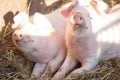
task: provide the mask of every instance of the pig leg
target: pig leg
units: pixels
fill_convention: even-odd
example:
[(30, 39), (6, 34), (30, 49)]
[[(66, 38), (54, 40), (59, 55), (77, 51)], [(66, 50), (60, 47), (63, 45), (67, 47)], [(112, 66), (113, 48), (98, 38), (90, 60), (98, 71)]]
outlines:
[(33, 69), (31, 76), (31, 78), (39, 77), (43, 72), (46, 66), (46, 64), (36, 63)]
[(71, 71), (75, 66), (77, 63), (76, 59), (69, 53), (68, 52), (65, 60), (63, 64), (58, 71), (53, 77), (52, 80), (62, 80), (65, 76), (65, 75)]
[(97, 64), (98, 62), (99, 61), (94, 58), (89, 58), (86, 60), (82, 61), (82, 67), (75, 70), (70, 74), (74, 74), (83, 73), (81, 72), (92, 70)]
[(116, 4), (116, 5), (112, 7), (108, 13), (110, 14), (115, 12), (119, 10), (120, 10), (120, 4)]
[(61, 50), (59, 51), (57, 56), (49, 62), (44, 72), (41, 77), (45, 80), (47, 80), (44, 78), (48, 78), (51, 77), (54, 72), (57, 71), (57, 70), (61, 65), (64, 60), (66, 55), (65, 50), (66, 49), (61, 48), (63, 49), (59, 49)]
[(79, 2), (78, 0), (74, 0), (70, 6), (66, 9), (62, 11), (61, 12), (62, 16), (66, 18), (70, 15), (67, 14), (71, 14), (69, 13), (73, 10), (74, 6), (75, 8), (76, 6)]

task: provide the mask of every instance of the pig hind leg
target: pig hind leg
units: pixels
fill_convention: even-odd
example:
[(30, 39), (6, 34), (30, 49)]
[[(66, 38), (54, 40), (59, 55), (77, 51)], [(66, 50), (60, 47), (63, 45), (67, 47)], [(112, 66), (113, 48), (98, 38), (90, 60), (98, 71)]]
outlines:
[(65, 76), (67, 73), (68, 73), (76, 66), (77, 62), (75, 58), (74, 57), (69, 54), (71, 53), (67, 53), (67, 54), (66, 58), (64, 62), (58, 71), (53, 77), (52, 80), (62, 80)]
[(65, 50), (66, 49), (61, 48), (63, 49), (59, 49), (61, 50), (59, 51), (57, 56), (49, 62), (44, 72), (41, 77), (42, 77), (42, 79), (46, 80), (46, 78), (50, 78), (53, 74), (53, 72), (54, 74), (56, 70), (57, 72), (57, 69), (61, 66), (63, 61), (64, 61), (66, 55)]

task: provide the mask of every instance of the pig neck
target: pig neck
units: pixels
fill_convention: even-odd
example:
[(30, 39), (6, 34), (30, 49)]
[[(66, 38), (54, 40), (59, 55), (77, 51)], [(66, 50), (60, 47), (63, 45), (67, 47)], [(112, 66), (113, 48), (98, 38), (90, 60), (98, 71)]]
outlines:
[[(83, 36), (76, 35), (74, 31), (71, 30), (73, 29), (67, 28), (72, 26), (67, 26), (66, 37), (66, 44), (68, 48), (68, 52), (69, 51), (74, 54), (72, 55), (76, 57), (76, 59), (80, 60), (78, 61), (82, 61), (85, 59), (83, 58), (90, 55), (91, 57), (91, 54), (96, 53), (96, 45), (94, 40), (96, 39), (93, 38), (93, 34), (91, 33), (86, 34)], [(96, 56), (96, 54), (92, 55), (95, 56)], [(79, 34), (81, 34), (80, 32)]]
[(66, 37), (68, 40), (72, 40), (78, 42), (85, 42), (86, 39), (87, 41), (93, 38), (92, 32), (88, 33), (90, 34), (80, 35), (83, 34), (84, 34), (84, 32), (80, 33), (76, 33), (74, 29), (73, 28), (74, 26), (68, 23), (66, 31)]

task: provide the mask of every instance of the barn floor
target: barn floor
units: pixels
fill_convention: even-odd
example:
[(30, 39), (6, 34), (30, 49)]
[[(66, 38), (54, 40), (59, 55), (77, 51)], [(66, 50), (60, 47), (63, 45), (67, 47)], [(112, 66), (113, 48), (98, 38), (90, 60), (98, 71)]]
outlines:
[[(13, 24), (9, 23), (7, 23), (9, 24), (5, 26), (0, 33), (0, 80), (31, 80), (30, 76), (34, 63), (31, 62), (23, 56), (22, 52), (17, 49), (13, 43), (11, 37), (12, 32), (11, 25)], [(69, 76), (64, 80), (120, 80), (120, 58), (114, 57), (113, 58), (106, 60), (100, 62), (96, 67), (97, 68), (91, 71), (88, 71), (82, 74), (78, 74)], [(110, 7), (114, 6), (115, 4), (120, 3), (120, 1), (118, 0), (103, 0), (106, 2), (110, 5)], [(49, 7), (51, 8), (46, 9), (46, 12), (45, 11), (41, 11), (42, 13), (47, 13), (51, 11), (56, 9), (56, 8), (60, 6), (54, 5), (54, 7)], [(61, 0), (60, 5), (62, 5), (66, 3), (71, 0)], [(48, 1), (48, 5), (52, 4), (50, 3), (53, 3), (48, 0), (45, 1)], [(41, 79), (37, 79), (35, 80), (39, 80)]]

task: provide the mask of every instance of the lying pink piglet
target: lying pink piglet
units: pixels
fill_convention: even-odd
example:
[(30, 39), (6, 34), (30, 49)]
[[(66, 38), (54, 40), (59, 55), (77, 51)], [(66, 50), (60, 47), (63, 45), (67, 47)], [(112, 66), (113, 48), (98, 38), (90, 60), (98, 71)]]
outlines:
[[(22, 12), (20, 13), (14, 17), (14, 23), (12, 27), (14, 31), (12, 38), (17, 47), (21, 50), (28, 59), (36, 63), (35, 64), (35, 65), (32, 72), (31, 76), (32, 78), (37, 77), (39, 77), (44, 71), (47, 67), (49, 70), (49, 71), (53, 71), (57, 70), (57, 69), (61, 64), (64, 59), (66, 54), (65, 55), (65, 50), (64, 39), (61, 39), (61, 36), (55, 30), (52, 26), (52, 24), (43, 16), (39, 14), (35, 14), (43, 17), (40, 23), (44, 23), (45, 24), (37, 25), (36, 25), (30, 22), (29, 16), (24, 12)], [(53, 66), (51, 68), (51, 65), (55, 65)], [(47, 74), (53, 74), (51, 73), (53, 72), (49, 73)]]
[[(98, 63), (100, 59), (106, 59), (115, 56), (120, 56), (120, 19), (120, 13), (119, 15), (120, 10), (114, 13), (107, 16), (106, 16), (105, 20), (104, 20), (98, 23), (101, 23), (101, 25), (98, 24), (97, 26), (91, 25), (95, 23), (91, 20), (91, 19), (89, 15), (88, 9), (85, 9), (87, 8), (80, 6), (82, 7), (78, 10), (71, 9), (70, 7), (69, 7), (61, 12), (61, 13), (64, 17), (68, 19), (67, 27), (66, 32), (66, 44), (68, 49), (67, 54), (67, 56), (63, 64), (58, 71), (54, 76), (52, 79), (53, 80), (62, 80), (66, 75), (66, 74), (70, 73), (71, 70), (75, 67), (78, 62), (81, 63), (81, 67), (77, 69), (72, 71), (71, 74), (81, 73), (87, 70), (88, 71), (94, 69), (94, 68)], [(95, 33), (93, 33), (93, 28), (95, 28), (96, 27), (102, 27)]]
[[(97, 10), (99, 13), (103, 13), (105, 14), (97, 14), (102, 18), (98, 21), (91, 21), (92, 25), (93, 33), (94, 33), (96, 37), (95, 37), (97, 44), (97, 48), (98, 46), (97, 51), (99, 52), (97, 52), (99, 59), (107, 59), (111, 57), (118, 56), (119, 58), (120, 54), (120, 49), (119, 51), (120, 47), (120, 13), (119, 15), (120, 11), (120, 4), (118, 4), (114, 6), (110, 9), (108, 13), (104, 13), (102, 10), (101, 12), (98, 8)], [(93, 24), (98, 23), (95, 25)]]
[[(98, 5), (99, 3), (94, 0), (92, 0), (90, 6), (91, 4), (92, 10), (91, 8), (89, 12), (92, 18), (91, 21), (93, 29), (92, 27), (93, 31), (94, 34), (95, 32), (95, 34), (102, 28), (107, 24), (111, 24), (109, 23), (114, 22), (117, 17), (115, 16), (118, 16), (118, 12), (120, 11), (120, 4), (118, 4), (112, 7), (113, 8), (109, 8), (109, 9), (106, 13), (105, 11), (100, 9), (99, 7), (98, 9)], [(113, 15), (116, 14), (114, 17), (109, 17), (112, 15)], [(107, 19), (110, 18), (114, 18), (110, 20)]]

